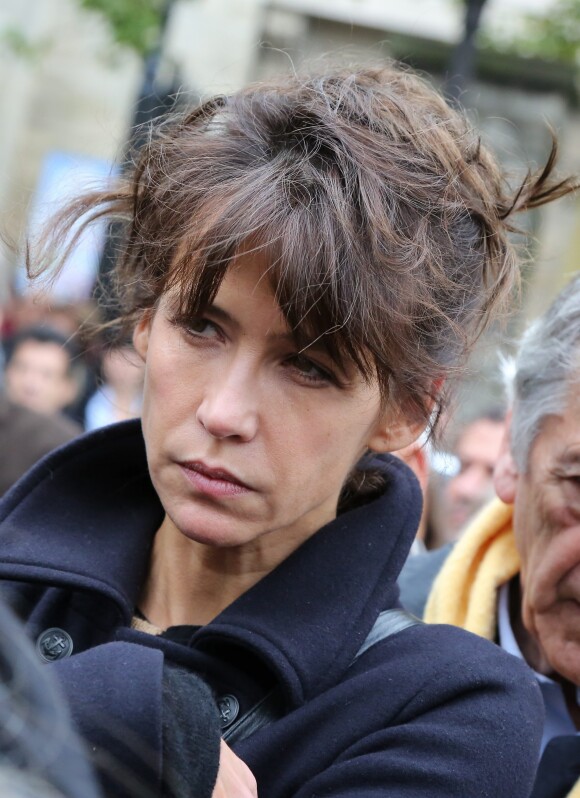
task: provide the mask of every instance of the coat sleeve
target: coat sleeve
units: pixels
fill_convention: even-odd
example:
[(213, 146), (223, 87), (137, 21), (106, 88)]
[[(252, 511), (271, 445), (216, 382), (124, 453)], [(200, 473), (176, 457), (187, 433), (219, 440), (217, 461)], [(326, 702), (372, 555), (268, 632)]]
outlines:
[[(337, 694), (324, 732), (313, 727), (302, 755), (307, 757), (318, 748), (318, 762), (327, 761), (292, 790), (292, 798), (385, 798), (529, 798), (533, 785), (543, 725), (543, 701), (533, 673), (525, 665), (486, 641), (452, 628), (441, 638), (430, 629), (423, 635), (429, 639), (411, 655), (401, 658), (407, 667), (395, 674), (380, 654), (396, 645), (413, 652), (413, 632), (404, 632), (384, 644), (378, 644), (344, 686), (344, 700)], [(297, 752), (286, 750), (283, 755), (296, 757)]]
[[(185, 671), (176, 678), (171, 667), (165, 665), (163, 651), (125, 642), (115, 642), (99, 646), (53, 664), (67, 696), (76, 726), (88, 745), (90, 757), (100, 777), (107, 798), (156, 798), (190, 794), (200, 798), (210, 798), (215, 784), (219, 762), (220, 731), (218, 713), (208, 688), (197, 676)], [(186, 794), (181, 790), (185, 779), (189, 788)], [(180, 698), (189, 711), (182, 713)], [(179, 772), (187, 762), (187, 772)]]

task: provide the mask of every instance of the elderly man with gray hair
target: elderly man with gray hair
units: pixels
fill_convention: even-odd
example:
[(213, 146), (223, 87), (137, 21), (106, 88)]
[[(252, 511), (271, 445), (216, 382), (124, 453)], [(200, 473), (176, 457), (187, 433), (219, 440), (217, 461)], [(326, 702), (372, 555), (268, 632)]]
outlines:
[[(515, 363), (511, 417), (494, 476), (497, 498), (476, 519), (446, 559), (433, 584), (423, 616), (427, 622), (455, 624), (494, 641), (511, 654), (525, 660), (535, 672), (544, 698), (546, 716), (540, 765), (532, 798), (578, 798), (580, 792), (580, 524), (580, 275), (561, 292), (547, 312), (531, 326), (523, 338)], [(414, 557), (413, 582), (432, 569), (433, 555), (423, 555), (423, 564)], [(400, 583), (403, 602), (413, 606), (413, 585), (404, 573)]]

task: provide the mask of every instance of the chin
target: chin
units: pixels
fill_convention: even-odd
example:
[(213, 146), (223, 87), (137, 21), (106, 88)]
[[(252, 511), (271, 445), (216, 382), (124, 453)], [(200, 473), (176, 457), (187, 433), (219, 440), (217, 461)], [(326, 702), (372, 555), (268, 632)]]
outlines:
[(203, 545), (218, 548), (229, 548), (238, 546), (247, 541), (239, 532), (231, 519), (205, 519), (203, 513), (196, 513), (194, 518), (177, 515), (174, 519), (175, 526), (184, 537)]
[(241, 545), (247, 541), (241, 539), (230, 533), (224, 532), (207, 532), (207, 530), (200, 534), (197, 530), (187, 530), (181, 530), (184, 536), (193, 541), (202, 545), (218, 549), (234, 548)]

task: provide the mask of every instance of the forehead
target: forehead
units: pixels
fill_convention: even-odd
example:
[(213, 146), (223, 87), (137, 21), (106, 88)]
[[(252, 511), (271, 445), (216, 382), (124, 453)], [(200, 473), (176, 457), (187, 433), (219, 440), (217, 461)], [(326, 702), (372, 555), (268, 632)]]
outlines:
[(25, 340), (18, 344), (12, 356), (12, 360), (24, 360), (53, 365), (58, 364), (66, 368), (69, 363), (69, 356), (66, 350), (59, 344), (53, 341), (38, 341), (33, 339)]
[(560, 414), (553, 414), (544, 418), (531, 449), (529, 464), (530, 470), (541, 468), (545, 465), (560, 465), (580, 466), (580, 396), (577, 385), (571, 385), (563, 410)]
[(464, 456), (474, 460), (488, 461), (497, 458), (504, 431), (504, 422), (484, 418), (474, 421), (465, 428), (458, 441), (456, 451), (460, 457)]
[[(192, 283), (198, 285), (198, 263), (192, 262), (192, 276), (185, 274), (183, 280), (169, 284), (167, 289), (161, 297), (161, 301), (173, 305), (186, 314), (192, 311), (194, 316), (205, 311), (208, 307), (225, 303), (241, 303), (262, 309), (269, 308), (274, 320), (285, 322), (276, 294), (276, 281), (270, 260), (265, 253), (259, 250), (243, 250), (232, 258), (227, 267), (220, 276), (218, 285), (198, 304), (190, 303), (191, 296), (188, 292)], [(202, 266), (203, 277), (207, 277), (212, 267)]]
[(275, 295), (275, 291), (268, 276), (268, 264), (262, 256), (249, 253), (239, 255), (226, 273), (218, 289), (213, 305), (215, 311), (227, 310), (234, 321), (238, 320), (261, 327), (265, 335), (288, 335), (289, 328)]

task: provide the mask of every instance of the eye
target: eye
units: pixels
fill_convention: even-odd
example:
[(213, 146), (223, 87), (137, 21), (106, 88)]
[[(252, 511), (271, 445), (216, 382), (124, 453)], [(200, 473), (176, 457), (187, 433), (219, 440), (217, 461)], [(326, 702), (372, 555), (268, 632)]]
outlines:
[(210, 330), (212, 326), (208, 320), (203, 318), (202, 318), (192, 320), (189, 326), (190, 331), (201, 335), (206, 334)]
[(321, 386), (336, 382), (333, 374), (310, 359), (300, 354), (296, 354), (287, 359), (285, 363), (291, 368), (298, 378), (311, 384)]
[(183, 320), (178, 322), (180, 327), (191, 337), (197, 339), (219, 339), (221, 335), (221, 331), (219, 327), (207, 318), (203, 317)]

